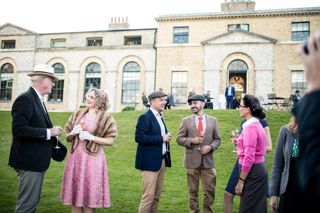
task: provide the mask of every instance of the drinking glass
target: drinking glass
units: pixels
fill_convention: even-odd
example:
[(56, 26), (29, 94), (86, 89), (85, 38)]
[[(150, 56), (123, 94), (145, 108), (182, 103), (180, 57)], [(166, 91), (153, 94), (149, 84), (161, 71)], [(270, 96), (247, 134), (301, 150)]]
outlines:
[(236, 152), (236, 150), (237, 146), (235, 142), (239, 136), (239, 131), (240, 130), (236, 129), (232, 131), (231, 130), (230, 138), (231, 136), (231, 140), (234, 145), (233, 151), (231, 152)]
[(59, 137), (57, 135), (56, 138), (56, 146), (52, 148), (56, 149), (60, 149), (59, 145), (58, 144)]

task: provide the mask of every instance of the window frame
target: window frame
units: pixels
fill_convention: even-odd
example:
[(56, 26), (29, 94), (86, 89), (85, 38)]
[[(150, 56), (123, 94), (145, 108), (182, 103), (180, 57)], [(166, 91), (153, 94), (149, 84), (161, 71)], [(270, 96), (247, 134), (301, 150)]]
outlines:
[[(291, 70), (291, 94), (294, 94), (296, 90), (299, 90), (302, 95), (304, 94), (307, 88), (307, 82), (305, 76), (305, 71), (303, 70)], [(299, 73), (299, 76), (296, 78), (294, 78), (294, 73)], [(293, 81), (296, 80), (298, 81)], [(294, 85), (295, 84), (297, 85)]]
[[(98, 47), (103, 45), (103, 37), (87, 37), (86, 40), (86, 46), (89, 47)], [(92, 42), (91, 44), (89, 43)]]
[(138, 36), (124, 36), (124, 45), (128, 46), (135, 45), (141, 45), (142, 43), (142, 36), (140, 35), (136, 35)]
[[(139, 64), (135, 61), (128, 61), (123, 67), (122, 81), (121, 88), (121, 103), (124, 104), (138, 104), (140, 100), (140, 84), (141, 72), (141, 68)], [(130, 68), (129, 66), (131, 63), (136, 65), (137, 70), (126, 70), (126, 68)], [(133, 82), (135, 83), (125, 83), (125, 81), (129, 81), (131, 80), (135, 81)], [(127, 95), (127, 94), (131, 94), (132, 95)]]
[[(1, 49), (15, 49), (16, 47), (16, 40), (10, 39), (12, 40), (1, 40)], [(9, 42), (13, 42), (13, 46), (11, 43), (12, 46), (9, 45), (9, 47), (7, 47)]]
[[(299, 22), (291, 22), (291, 41), (306, 41), (308, 38), (310, 34), (310, 22), (308, 21), (303, 21)], [(307, 24), (307, 26), (308, 30), (303, 30), (304, 26), (300, 26), (303, 28), (300, 30), (294, 30), (294, 25), (298, 25), (300, 24)], [(299, 26), (296, 26), (296, 28), (299, 28)]]
[[(248, 31), (249, 33), (250, 29), (250, 25), (246, 23), (241, 23), (243, 24), (228, 24), (228, 32), (233, 31), (239, 29), (246, 31)], [(242, 26), (246, 26), (248, 28), (246, 29), (242, 28)], [(233, 26), (236, 26), (234, 27), (236, 28), (232, 29), (229, 28)]]
[[(173, 27), (173, 44), (185, 44), (189, 43), (189, 26), (177, 26)], [(177, 29), (187, 29), (186, 32), (175, 32), (175, 30), (179, 30)]]
[[(54, 68), (54, 72), (55, 76), (57, 76), (59, 80), (55, 82), (55, 86), (52, 88), (52, 92), (49, 94), (48, 95), (48, 102), (53, 103), (62, 103), (64, 98), (64, 84), (65, 68), (63, 64), (58, 62), (59, 63), (55, 63), (51, 66)], [(61, 65), (63, 69), (63, 71), (58, 71), (55, 65)]]
[[(10, 101), (12, 100), (13, 82), (14, 80), (14, 68), (12, 64), (10, 63), (4, 63), (0, 68), (0, 100), (1, 102)], [(4, 66), (6, 66), (6, 65), (10, 66), (10, 69), (4, 71)]]
[[(187, 103), (188, 95), (188, 71), (180, 70), (182, 71), (172, 71), (171, 74), (171, 94), (175, 96), (175, 104), (183, 104)], [(175, 77), (174, 78), (174, 74), (180, 75), (178, 74), (183, 74), (186, 76), (182, 76), (181, 79), (185, 79), (185, 81), (174, 81)], [(174, 85), (177, 84), (177, 86)]]
[[(57, 39), (51, 39), (51, 48), (65, 48), (66, 46), (66, 39), (64, 38), (59, 38)], [(57, 46), (55, 45), (59, 43), (64, 45), (57, 45)]]

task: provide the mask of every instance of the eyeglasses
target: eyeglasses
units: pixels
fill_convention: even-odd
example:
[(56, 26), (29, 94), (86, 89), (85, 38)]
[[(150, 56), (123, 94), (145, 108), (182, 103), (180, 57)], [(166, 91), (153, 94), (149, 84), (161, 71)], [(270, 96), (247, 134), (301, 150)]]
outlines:
[(247, 108), (247, 106), (243, 105), (239, 105), (239, 107)]

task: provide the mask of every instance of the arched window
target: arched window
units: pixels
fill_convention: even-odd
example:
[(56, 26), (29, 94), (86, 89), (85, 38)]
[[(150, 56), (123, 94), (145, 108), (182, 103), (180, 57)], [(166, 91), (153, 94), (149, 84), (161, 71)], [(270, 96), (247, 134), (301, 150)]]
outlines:
[(123, 70), (122, 87), (122, 103), (138, 103), (140, 99), (139, 98), (140, 78), (140, 66), (135, 62), (129, 62), (124, 66)]
[(11, 100), (12, 96), (12, 92), (13, 76), (14, 70), (13, 65), (9, 63), (6, 63), (1, 66), (0, 75), (0, 80), (1, 84), (0, 89), (0, 100), (9, 101)]
[(93, 62), (88, 65), (87, 65), (85, 73), (85, 77), (84, 94), (84, 99), (85, 101), (85, 96), (87, 92), (90, 88), (100, 88), (101, 78), (101, 67), (98, 63), (94, 62)]
[(248, 70), (248, 66), (247, 65), (244, 61), (240, 60), (235, 60), (231, 62), (228, 67), (229, 72), (246, 72)]
[(63, 94), (65, 70), (64, 66), (60, 63), (56, 63), (52, 66), (54, 69), (55, 77), (56, 75), (59, 79), (55, 84), (54, 88), (53, 88), (51, 93), (48, 96), (48, 101), (51, 102), (62, 102), (63, 100)]

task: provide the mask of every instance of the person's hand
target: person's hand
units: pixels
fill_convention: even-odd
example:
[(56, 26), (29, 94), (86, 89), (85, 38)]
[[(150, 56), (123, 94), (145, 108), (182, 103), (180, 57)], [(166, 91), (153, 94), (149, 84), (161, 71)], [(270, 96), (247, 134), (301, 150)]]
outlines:
[(210, 151), (214, 149), (209, 145), (203, 145), (205, 146), (201, 146), (200, 150), (201, 154), (206, 154), (210, 152)]
[(235, 193), (240, 196), (242, 195), (242, 194), (244, 183), (242, 180), (239, 180), (235, 188)]
[(75, 135), (79, 134), (82, 130), (81, 125), (75, 125), (71, 132), (70, 133), (70, 134)]
[(91, 141), (94, 140), (95, 136), (91, 134), (87, 131), (81, 131), (79, 135), (79, 138), (82, 140), (87, 140)]
[(203, 142), (203, 137), (195, 137), (191, 139), (191, 143), (194, 144), (202, 144)]
[(171, 140), (171, 135), (172, 134), (168, 133), (164, 135), (163, 136), (163, 141), (166, 142), (170, 142)]
[(52, 137), (55, 136), (60, 136), (62, 132), (62, 128), (59, 126), (55, 126), (50, 129), (50, 133)]
[(276, 196), (271, 196), (270, 198), (269, 205), (272, 209), (272, 213), (277, 213), (278, 212), (277, 208), (278, 204), (278, 200)]
[(305, 66), (305, 70), (306, 78), (308, 82), (308, 89), (311, 91), (320, 89), (320, 31), (309, 37), (307, 45), (308, 53), (305, 52), (302, 44), (299, 51), (299, 54), (301, 57), (303, 61)]

